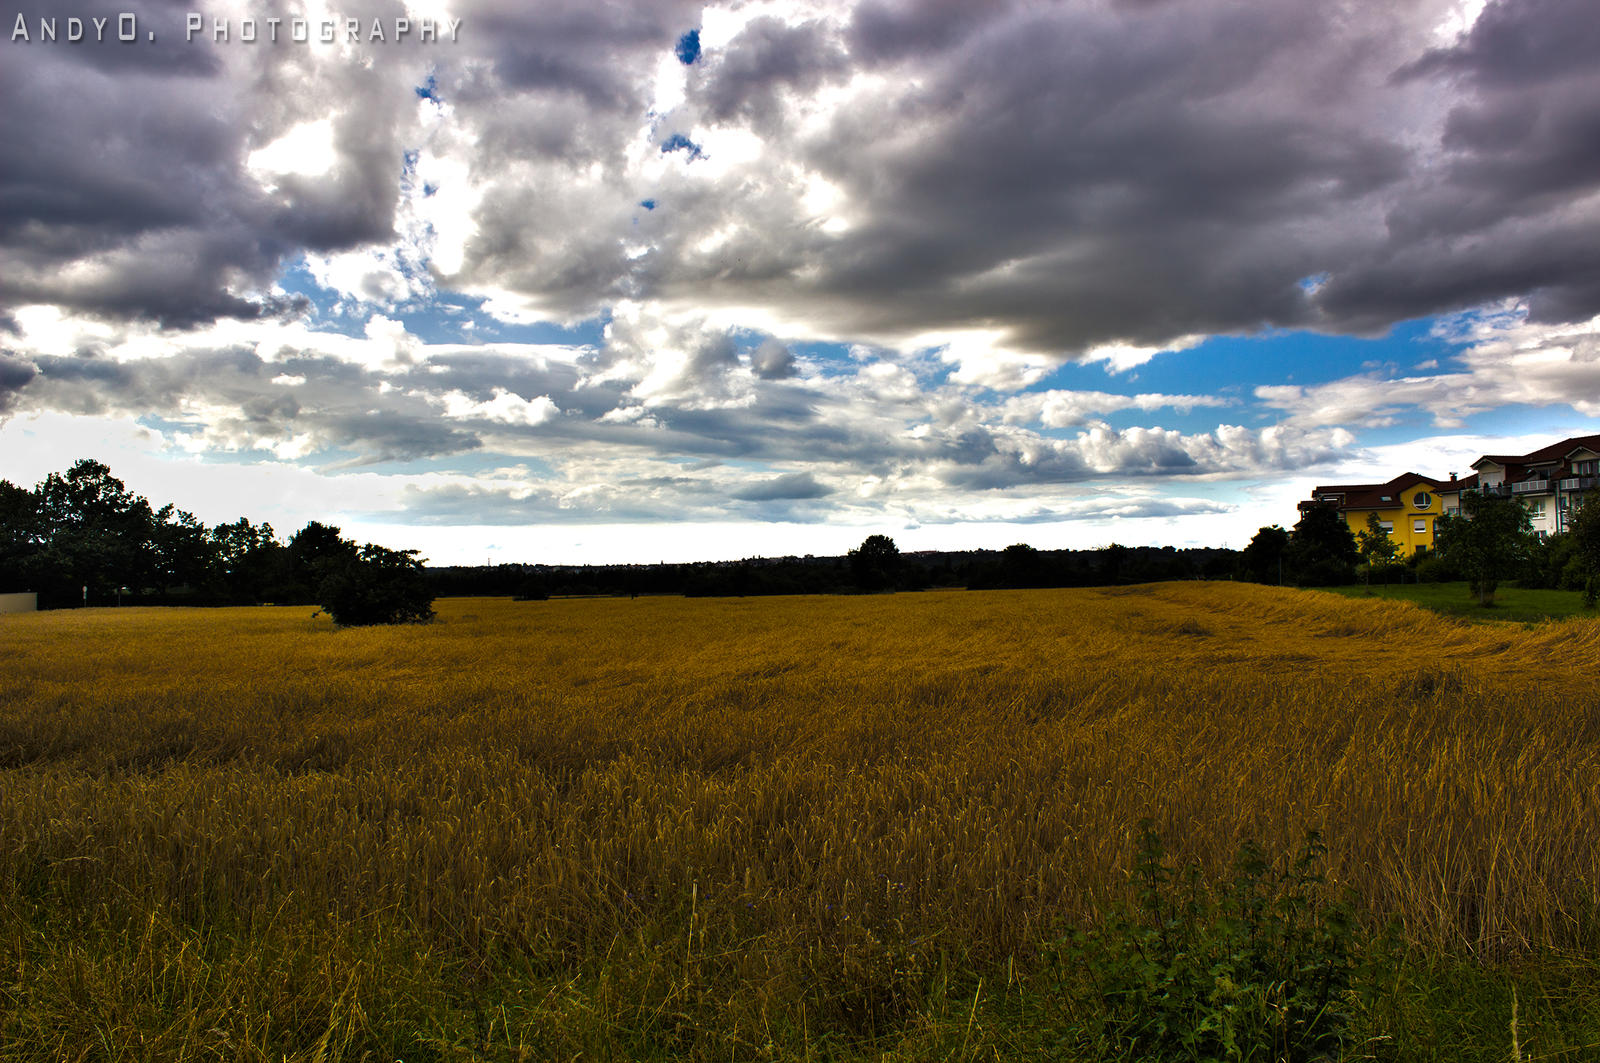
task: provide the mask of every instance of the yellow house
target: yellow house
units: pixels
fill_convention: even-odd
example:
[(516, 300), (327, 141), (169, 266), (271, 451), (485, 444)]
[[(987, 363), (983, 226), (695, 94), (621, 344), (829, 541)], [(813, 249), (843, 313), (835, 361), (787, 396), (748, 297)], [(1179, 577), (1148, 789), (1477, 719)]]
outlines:
[(1399, 548), (1399, 557), (1405, 557), (1434, 547), (1436, 519), (1444, 509), (1440, 489), (1451, 490), (1454, 484), (1409, 472), (1381, 484), (1326, 485), (1315, 487), (1311, 501), (1301, 503), (1302, 510), (1311, 505), (1331, 505), (1337, 507), (1354, 534), (1366, 531), (1369, 515), (1376, 514), (1382, 526)]

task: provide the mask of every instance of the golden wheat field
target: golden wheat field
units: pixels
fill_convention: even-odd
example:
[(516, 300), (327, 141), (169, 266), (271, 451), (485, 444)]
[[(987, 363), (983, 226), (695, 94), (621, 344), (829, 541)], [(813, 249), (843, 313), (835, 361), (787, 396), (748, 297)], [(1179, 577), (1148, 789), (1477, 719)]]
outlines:
[[(513, 967), (546, 995), (499, 1014), (509, 1058), (597, 1058), (581, 1040), (628, 1022), (678, 1030), (687, 1056), (714, 1057), (686, 1032), (718, 1012), (721, 1058), (766, 1058), (776, 1026), (857, 1028), (898, 1013), (950, 964), (1022, 978), (1043, 941), (1125, 896), (1133, 825), (1153, 816), (1175, 855), (1221, 871), (1243, 838), (1286, 851), (1312, 826), (1326, 835), (1330, 889), (1353, 888), (1365, 921), (1395, 921), (1407, 942), (1494, 957), (1592, 945), (1600, 896), (1600, 621), (1534, 627), (1467, 625), (1405, 605), (1218, 582), (1108, 589), (765, 599), (443, 600), (431, 626), (337, 631), (308, 608), (94, 610), (0, 617), (0, 1045), (40, 1044), (39, 1058), (301, 1058), (271, 1045), (306, 1045), (303, 1058), (347, 1058), (403, 1010), (394, 987), (434, 985), (444, 1008)], [(496, 1000), (474, 998), (476, 1029), (494, 1046)], [(145, 1048), (101, 1051), (135, 1029)]]

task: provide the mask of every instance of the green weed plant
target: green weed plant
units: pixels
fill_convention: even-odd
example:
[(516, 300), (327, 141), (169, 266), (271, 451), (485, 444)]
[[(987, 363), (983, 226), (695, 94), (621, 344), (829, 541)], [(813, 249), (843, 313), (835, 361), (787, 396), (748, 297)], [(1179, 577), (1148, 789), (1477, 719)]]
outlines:
[(1069, 965), (1087, 978), (1101, 1006), (1097, 1035), (1101, 1048), (1138, 1059), (1200, 1063), (1269, 1060), (1295, 1062), (1339, 1058), (1350, 1024), (1353, 922), (1351, 901), (1325, 902), (1322, 863), (1326, 848), (1318, 832), (1309, 830), (1297, 854), (1272, 863), (1255, 842), (1245, 842), (1236, 853), (1231, 880), (1219, 886), (1207, 886), (1197, 865), (1172, 866), (1151, 820), (1143, 820), (1134, 865), (1136, 902), (1114, 909), (1098, 929), (1073, 933), (1057, 945)]

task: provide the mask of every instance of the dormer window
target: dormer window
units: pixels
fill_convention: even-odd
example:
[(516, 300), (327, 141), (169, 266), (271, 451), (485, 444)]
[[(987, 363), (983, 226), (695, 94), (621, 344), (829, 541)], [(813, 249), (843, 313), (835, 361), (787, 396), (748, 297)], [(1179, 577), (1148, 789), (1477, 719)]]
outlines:
[(1380, 501), (1385, 502), (1392, 502), (1392, 496), (1388, 495), (1380, 495)]

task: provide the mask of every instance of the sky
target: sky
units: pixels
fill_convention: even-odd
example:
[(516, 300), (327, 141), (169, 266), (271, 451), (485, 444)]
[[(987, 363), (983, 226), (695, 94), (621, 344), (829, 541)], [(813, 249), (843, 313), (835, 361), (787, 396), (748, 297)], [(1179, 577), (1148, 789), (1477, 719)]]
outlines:
[(286, 536), (311, 519), (442, 564), (687, 561), (844, 552), (870, 534), (889, 534), (903, 550), (1144, 545), (1242, 547), (1261, 525), (1291, 525), (1314, 484), (1468, 472), (1473, 459), (1600, 431), (1600, 26), (1591, 0), (1165, 0), (756, 2), (451, 0), (436, 6), (375, 0), (227, 5), (156, 0), (0, 0), (0, 477), (28, 486), (89, 456), (157, 505), (171, 501), (211, 524), (248, 516)]

